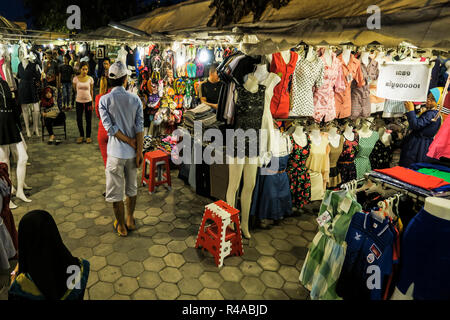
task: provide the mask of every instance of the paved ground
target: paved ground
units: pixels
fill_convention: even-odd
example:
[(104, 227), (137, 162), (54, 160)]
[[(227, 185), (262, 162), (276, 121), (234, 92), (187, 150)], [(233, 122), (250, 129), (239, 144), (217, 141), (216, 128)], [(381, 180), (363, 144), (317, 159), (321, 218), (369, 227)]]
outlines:
[(102, 196), (105, 181), (103, 164), (96, 140), (97, 125), (94, 123), (94, 145), (76, 145), (75, 140), (77, 135), (74, 112), (68, 112), (68, 139), (58, 146), (50, 146), (35, 137), (28, 141), (28, 150), (31, 164), (27, 172), (27, 184), (33, 187), (29, 197), (34, 201), (28, 204), (16, 199), (18, 208), (13, 211), (17, 225), (24, 214), (33, 209), (45, 209), (53, 215), (63, 239), (72, 254), (90, 260), (91, 268), (85, 299), (307, 299), (308, 293), (299, 283), (298, 278), (309, 244), (317, 230), (314, 215), (310, 212), (286, 219), (281, 225), (268, 230), (253, 230), (251, 241), (244, 240), (244, 257), (227, 257), (222, 268), (217, 268), (211, 255), (193, 248), (205, 205), (214, 201), (197, 195), (177, 177), (177, 172), (172, 172), (173, 189), (169, 192), (162, 187), (153, 195), (149, 195), (145, 188), (140, 187), (136, 212), (138, 230), (125, 238), (119, 238), (112, 230), (113, 216), (112, 209)]

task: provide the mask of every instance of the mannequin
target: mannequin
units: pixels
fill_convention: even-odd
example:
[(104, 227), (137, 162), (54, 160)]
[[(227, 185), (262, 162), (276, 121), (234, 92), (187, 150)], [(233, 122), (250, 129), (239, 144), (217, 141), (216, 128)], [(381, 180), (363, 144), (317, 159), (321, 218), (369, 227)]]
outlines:
[(39, 80), (41, 76), (41, 73), (38, 64), (35, 63), (37, 57), (32, 53), (22, 52), (27, 49), (22, 47), (21, 49), (22, 53), (21, 63), (19, 65), (17, 77), (19, 78), (19, 98), (21, 102), (23, 116), (26, 129), (27, 136), (31, 137), (29, 122), (29, 110), (32, 109), (33, 121), (33, 130), (36, 135), (40, 137), (39, 127), (40, 119), (39, 121), (40, 116), (38, 90), (35, 82)]
[(339, 145), (341, 137), (342, 136), (337, 133), (337, 128), (334, 126), (333, 126), (329, 129), (328, 134), (329, 132), (329, 136), (328, 136), (330, 144), (333, 148), (337, 148)]
[(345, 64), (348, 65), (350, 60), (351, 52), (350, 48), (346, 45), (344, 45), (343, 48), (342, 57)]
[(122, 62), (126, 67), (127, 63), (126, 65), (127, 56), (127, 51), (125, 49), (124, 45), (122, 45), (118, 52), (117, 59), (117, 60)]
[(345, 127), (344, 133), (343, 134), (346, 139), (350, 141), (354, 141), (355, 135), (353, 129), (353, 128), (350, 123), (347, 123)]
[(331, 66), (332, 64), (332, 58), (330, 50), (331, 49), (327, 46), (324, 51), (323, 56), (325, 60), (327, 66)]
[(320, 145), (322, 141), (322, 137), (321, 134), (320, 129), (316, 128), (313, 128), (311, 132), (311, 141), (316, 145)]
[(11, 64), (11, 56), (6, 45), (1, 44), (0, 47), (0, 60), (4, 59), (3, 62), (1, 73), (3, 74), (4, 78), (4, 79), (8, 84), (12, 92), (17, 90), (17, 88), (16, 83), (13, 77), (13, 74)]
[[(253, 190), (255, 186), (258, 168), (258, 158), (249, 158), (247, 155), (243, 160), (236, 157), (232, 158), (228, 157), (227, 161), (229, 165), (229, 183), (227, 191), (226, 200), (230, 205), (235, 206), (236, 200), (236, 194), (239, 189), (242, 176), (243, 176), (243, 186), (241, 194), (241, 225), (242, 233), (245, 238), (250, 239), (251, 237), (248, 227), (249, 218), (251, 206)], [(276, 74), (268, 73), (266, 68), (266, 72), (259, 66), (259, 72), (255, 73), (249, 75), (244, 85), (245, 90), (251, 93), (257, 93), (254, 95), (261, 99), (261, 97), (258, 93), (265, 87), (263, 95), (263, 111), (261, 114), (261, 121), (260, 128), (265, 129), (268, 125), (272, 125), (272, 120), (270, 112), (270, 99), (273, 94), (273, 88), (279, 83), (280, 79)], [(260, 150), (260, 155), (264, 156), (269, 151), (271, 151), (270, 146), (272, 140), (269, 136), (268, 139), (261, 139), (259, 144)], [(247, 130), (245, 119), (240, 119), (237, 117), (236, 126)], [(238, 106), (240, 105), (236, 104), (236, 115), (239, 116)], [(259, 107), (255, 112), (261, 111), (260, 106), (256, 106)]]
[(297, 144), (303, 148), (306, 146), (307, 142), (307, 136), (304, 130), (303, 126), (300, 125), (295, 127), (295, 130), (292, 135), (296, 143)]
[(382, 134), (380, 139), (382, 143), (386, 146), (390, 146), (392, 142), (392, 138), (391, 131), (389, 130), (384, 130), (384, 133)]
[(361, 138), (367, 138), (371, 136), (373, 132), (370, 128), (370, 122), (368, 121), (364, 121), (361, 128), (358, 132), (358, 133)]
[[(434, 197), (427, 197), (425, 200), (424, 209), (426, 212), (435, 217), (450, 222), (450, 200)], [(413, 300), (414, 290), (414, 283), (412, 283), (407, 290), (406, 294), (403, 294), (397, 287), (392, 295), (391, 300)], [(436, 257), (436, 264), (439, 261), (439, 257)], [(421, 257), (417, 257), (418, 261)], [(431, 269), (430, 272), (434, 272)]]
[(360, 59), (362, 63), (366, 66), (368, 66), (369, 62), (369, 58), (370, 52), (366, 51), (364, 51), (361, 53), (361, 57)]
[(322, 200), (325, 192), (326, 186), (329, 180), (329, 173), (330, 167), (329, 154), (330, 150), (328, 138), (328, 133), (322, 133), (316, 123), (311, 130), (310, 138), (311, 140), (311, 148), (310, 155), (306, 161), (306, 165), (310, 172), (311, 186), (311, 201)]
[[(9, 88), (7, 82), (2, 79), (0, 82), (0, 97), (1, 101), (0, 114), (0, 124), (2, 127), (2, 132), (0, 136), (0, 162), (5, 162), (8, 166), (8, 172), (10, 176), (10, 151), (17, 159), (17, 189), (16, 196), (25, 202), (31, 202), (24, 194), (26, 167), (28, 156), (26, 152), (26, 147), (21, 134), (20, 133), (17, 123), (17, 119), (14, 115), (14, 110), (15, 102), (12, 96)], [(11, 209), (16, 207), (11, 201)]]

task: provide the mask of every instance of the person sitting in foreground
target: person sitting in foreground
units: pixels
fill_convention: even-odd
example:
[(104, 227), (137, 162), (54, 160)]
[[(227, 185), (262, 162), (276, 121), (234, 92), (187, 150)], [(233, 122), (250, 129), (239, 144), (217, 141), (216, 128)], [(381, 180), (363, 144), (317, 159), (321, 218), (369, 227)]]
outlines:
[(19, 258), (18, 264), (11, 275), (11, 285), (8, 294), (9, 300), (83, 300), (90, 270), (90, 263), (86, 260), (74, 257), (63, 243), (54, 219), (48, 212), (40, 210), (33, 210), (25, 215), (20, 221), (18, 230)]
[(44, 90), (42, 99), (41, 100), (41, 110), (42, 110), (41, 114), (50, 137), (47, 144), (59, 144), (60, 141), (56, 140), (54, 134), (53, 129), (54, 123), (63, 119), (64, 119), (65, 115), (63, 112), (61, 112), (54, 100), (56, 88), (52, 87), (46, 87)]

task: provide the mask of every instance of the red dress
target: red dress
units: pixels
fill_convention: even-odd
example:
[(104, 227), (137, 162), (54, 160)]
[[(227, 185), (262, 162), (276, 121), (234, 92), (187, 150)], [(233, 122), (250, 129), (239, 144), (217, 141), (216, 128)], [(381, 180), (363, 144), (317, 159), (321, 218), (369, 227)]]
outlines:
[[(97, 95), (95, 101), (95, 108), (96, 114), (99, 119), (98, 132), (98, 142), (101, 153), (104, 163), (104, 164), (106, 168), (107, 157), (107, 153), (108, 135), (104, 127), (103, 126), (99, 112), (99, 101), (101, 97), (103, 94), (99, 95)], [(112, 90), (110, 89), (109, 89), (107, 93), (108, 93)]]
[(291, 57), (289, 64), (286, 64), (282, 56), (279, 52), (272, 55), (272, 61), (270, 67), (270, 72), (277, 74), (281, 79), (280, 83), (274, 88), (274, 93), (271, 102), (271, 111), (273, 118), (280, 118), (284, 119), (288, 118), (290, 109), (290, 84), (297, 62), (298, 58), (298, 54), (296, 52), (290, 51)]

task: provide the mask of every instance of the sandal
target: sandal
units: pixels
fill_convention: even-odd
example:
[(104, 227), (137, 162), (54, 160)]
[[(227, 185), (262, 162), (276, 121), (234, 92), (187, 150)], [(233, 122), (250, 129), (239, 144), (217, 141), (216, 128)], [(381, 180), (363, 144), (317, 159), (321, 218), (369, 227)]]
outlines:
[(120, 233), (118, 230), (118, 220), (115, 220), (113, 226), (113, 228), (117, 233), (119, 237), (125, 237), (128, 235)]
[(133, 231), (137, 230), (136, 223), (135, 217), (134, 219), (133, 217), (133, 222), (135, 226), (133, 229), (130, 229), (128, 226), (127, 224), (126, 226), (127, 231)]

